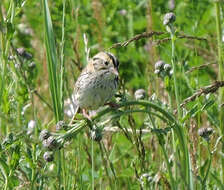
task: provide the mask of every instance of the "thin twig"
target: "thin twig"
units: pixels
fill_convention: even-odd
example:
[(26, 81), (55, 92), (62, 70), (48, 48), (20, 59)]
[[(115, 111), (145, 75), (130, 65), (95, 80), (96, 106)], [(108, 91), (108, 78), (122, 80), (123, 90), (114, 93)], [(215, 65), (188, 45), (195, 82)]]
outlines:
[(151, 31), (153, 32), (145, 32), (141, 34), (139, 34), (130, 39), (126, 41), (113, 44), (109, 49), (120, 47), (124, 47), (131, 43), (131, 42), (139, 40), (145, 38), (149, 38), (155, 35), (161, 35), (165, 33), (163, 32)]
[(219, 88), (224, 86), (224, 81), (215, 81), (213, 84), (203, 87), (198, 90), (191, 96), (185, 99), (180, 106), (181, 107), (182, 107), (188, 103), (188, 102), (192, 101), (196, 100), (194, 99), (202, 95), (203, 94), (207, 94), (216, 92)]
[[(139, 40), (145, 38), (150, 38), (155, 35), (158, 36), (166, 33), (164, 32), (153, 31), (151, 32), (145, 32), (141, 34), (139, 34), (133, 37), (126, 41), (113, 44), (110, 48), (108, 48), (109, 50), (113, 48), (121, 47), (125, 47), (131, 43), (131, 42)], [(177, 38), (182, 39), (199, 40), (207, 41), (206, 40), (208, 39), (204, 38), (195, 36), (185, 35), (177, 35)], [(164, 38), (156, 41), (154, 41), (154, 45), (158, 45), (162, 43), (167, 42), (171, 40), (170, 38)]]
[(207, 63), (199, 66), (191, 67), (188, 71), (184, 72), (187, 74), (195, 70), (201, 69), (210, 65), (215, 64), (217, 63)]
[(168, 38), (164, 38), (159, 40), (153, 41), (153, 45), (160, 45), (161, 43), (165, 43), (171, 40), (171, 38), (167, 37)]
[(203, 41), (207, 41), (207, 39), (205, 38), (195, 36), (185, 35), (177, 35), (177, 38), (184, 39), (196, 40)]
[[(179, 35), (175, 37), (178, 37), (176, 38), (183, 39), (195, 40), (204, 41), (208, 41), (206, 40), (208, 39), (199, 37), (187, 35)], [(166, 38), (162, 38), (164, 39), (157, 40), (153, 42), (153, 45), (158, 45), (162, 43), (165, 43), (171, 40), (172, 39), (168, 37)]]

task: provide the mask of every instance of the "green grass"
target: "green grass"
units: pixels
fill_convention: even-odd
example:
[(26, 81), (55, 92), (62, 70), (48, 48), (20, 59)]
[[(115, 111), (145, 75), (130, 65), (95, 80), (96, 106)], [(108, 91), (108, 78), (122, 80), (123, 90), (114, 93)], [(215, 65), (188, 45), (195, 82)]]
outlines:
[[(173, 32), (169, 33), (163, 23), (163, 18), (166, 13), (171, 12), (167, 1), (119, 1), (87, 0), (83, 1), (57, 0), (25, 1), (3, 0), (0, 6), (0, 189), (44, 189), (134, 189), (197, 189), (223, 189), (224, 180), (223, 109), (223, 87), (209, 88), (216, 80), (223, 81), (223, 22), (223, 1), (205, 1), (176, 0), (174, 11), (177, 20), (172, 24)], [(118, 57), (120, 64), (119, 72), (120, 84), (115, 99), (120, 109), (104, 107), (89, 122), (80, 113), (73, 121), (64, 114), (64, 100), (71, 95), (76, 80), (82, 68), (87, 64), (88, 50), (91, 58), (95, 53), (108, 49)], [(154, 66), (159, 59), (171, 66), (172, 74), (163, 69), (156, 73)], [(44, 128), (50, 132), (52, 143), (50, 148), (47, 144), (50, 138), (44, 141), (39, 137)], [(141, 88), (146, 90), (145, 100), (135, 100), (134, 92)], [(212, 128), (213, 132), (209, 137), (197, 134), (200, 128)], [(62, 130), (56, 130), (59, 121), (63, 121)], [(50, 153), (48, 159), (54, 159), (50, 162), (46, 161), (46, 152)], [(142, 33), (156, 31), (149, 37)], [(124, 42), (131, 39), (125, 46)], [(200, 96), (192, 97), (203, 92)], [(31, 126), (33, 119), (36, 123)], [(112, 46), (117, 43), (121, 45)]]

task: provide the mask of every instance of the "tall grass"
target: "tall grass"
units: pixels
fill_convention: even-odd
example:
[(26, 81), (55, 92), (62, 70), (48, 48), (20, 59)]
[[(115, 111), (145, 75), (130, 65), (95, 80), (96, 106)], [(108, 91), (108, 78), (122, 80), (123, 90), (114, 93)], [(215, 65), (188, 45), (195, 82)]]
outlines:
[[(222, 33), (221, 14), (221, 9), (220, 2), (218, 1), (215, 2), (216, 16), (216, 26), (217, 40), (217, 44), (218, 48), (217, 49), (219, 70), (218, 77), (220, 81), (223, 81), (224, 79), (224, 67), (223, 54), (224, 54), (223, 50)], [(222, 107), (220, 106), (223, 104), (224, 98), (224, 90), (220, 88), (219, 93), (219, 99), (218, 103), (220, 107), (219, 111), (219, 115), (220, 129), (222, 136), (224, 135), (224, 111)], [(222, 181), (224, 184), (224, 158), (223, 157), (221, 162), (222, 164)], [(224, 142), (222, 145), (222, 154), (224, 151)]]

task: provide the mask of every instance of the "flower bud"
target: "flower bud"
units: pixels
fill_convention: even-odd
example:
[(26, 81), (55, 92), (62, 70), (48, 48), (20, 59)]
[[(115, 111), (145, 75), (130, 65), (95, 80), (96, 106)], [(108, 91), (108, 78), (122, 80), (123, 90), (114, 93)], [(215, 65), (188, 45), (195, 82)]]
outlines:
[(90, 136), (92, 140), (93, 138), (93, 140), (98, 142), (102, 140), (102, 130), (100, 129), (96, 129), (98, 128), (91, 130)]
[(172, 76), (173, 74), (173, 70), (172, 68), (169, 72), (169, 76)]
[(42, 143), (44, 147), (50, 150), (57, 149), (58, 148), (58, 144), (54, 136), (51, 136), (49, 137), (42, 142), (44, 143)]
[(153, 72), (156, 74), (159, 74), (160, 72), (161, 71), (157, 69)]
[(127, 14), (127, 10), (123, 9), (119, 11), (119, 14), (123, 16), (125, 16)]
[(36, 63), (35, 62), (31, 62), (28, 66), (30, 69), (34, 69), (36, 67)]
[(205, 139), (207, 141), (209, 141), (210, 136), (213, 132), (213, 128), (207, 127), (202, 127), (204, 128), (200, 128), (198, 131), (198, 135)]
[(156, 62), (155, 65), (155, 70), (162, 70), (165, 63), (164, 61), (160, 60)]
[(32, 120), (30, 120), (28, 124), (27, 135), (31, 135), (33, 133), (36, 126), (36, 121)]
[(29, 60), (30, 59), (32, 58), (32, 55), (26, 51), (25, 50), (22, 46), (21, 48), (17, 48), (16, 51), (18, 55), (24, 58)]
[(140, 89), (136, 90), (134, 95), (136, 100), (144, 99), (146, 95), (146, 93), (144, 89)]
[(42, 130), (39, 136), (39, 139), (42, 141), (46, 139), (50, 136), (50, 132), (48, 130), (44, 129), (45, 130)]
[(174, 22), (175, 22), (176, 18), (175, 14), (171, 12), (169, 13), (167, 13), (164, 17), (163, 21), (163, 25), (168, 25)]
[(54, 160), (54, 156), (53, 152), (48, 151), (44, 153), (43, 157), (46, 162), (50, 162)]
[(163, 67), (166, 72), (170, 71), (172, 68), (170, 64), (165, 64), (164, 67)]
[(56, 125), (56, 130), (58, 131), (64, 129), (65, 129), (66, 126), (64, 121), (59, 121)]

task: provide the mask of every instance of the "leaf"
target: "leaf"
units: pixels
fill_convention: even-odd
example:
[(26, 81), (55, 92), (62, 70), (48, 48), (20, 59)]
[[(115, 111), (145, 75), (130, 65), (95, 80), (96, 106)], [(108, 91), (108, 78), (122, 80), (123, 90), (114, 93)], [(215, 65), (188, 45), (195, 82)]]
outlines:
[(43, 0), (44, 10), (44, 16), (45, 26), (46, 38), (45, 43), (47, 54), (48, 63), (47, 61), (48, 68), (49, 78), (51, 97), (52, 96), (53, 105), (56, 122), (62, 119), (63, 111), (62, 113), (63, 108), (61, 106), (61, 99), (62, 93), (60, 90), (60, 81), (61, 83), (60, 77), (57, 76), (58, 73), (57, 72), (59, 66), (58, 64), (56, 48), (55, 40), (54, 35), (52, 22), (47, 0)]
[(6, 163), (5, 161), (0, 158), (0, 168), (3, 175), (5, 179), (7, 179), (9, 174), (9, 167)]
[(205, 103), (201, 109), (201, 111), (202, 111), (206, 110), (212, 106), (215, 102), (214, 100), (209, 100), (206, 104)]

